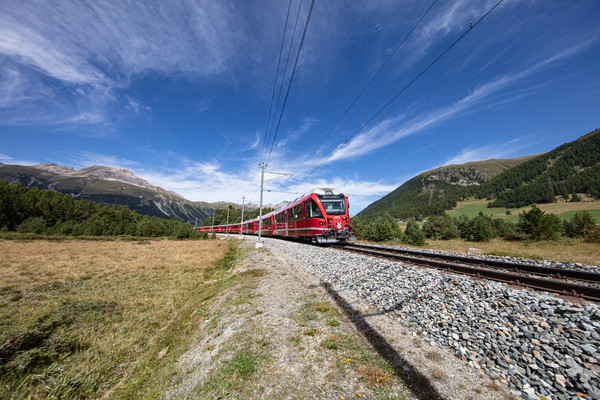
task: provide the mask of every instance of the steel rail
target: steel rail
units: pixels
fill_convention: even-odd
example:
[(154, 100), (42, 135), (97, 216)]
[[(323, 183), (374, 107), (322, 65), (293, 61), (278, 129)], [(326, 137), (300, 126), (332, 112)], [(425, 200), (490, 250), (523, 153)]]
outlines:
[(600, 287), (596, 287), (557, 280), (530, 276), (514, 272), (507, 272), (490, 269), (459, 264), (447, 261), (442, 261), (431, 259), (439, 256), (428, 253), (420, 254), (421, 258), (411, 255), (398, 254), (394, 252), (395, 249), (383, 248), (386, 252), (366, 249), (374, 246), (352, 245), (349, 246), (338, 247), (345, 251), (349, 251), (379, 257), (407, 262), (412, 264), (431, 267), (445, 271), (452, 272), (456, 272), (473, 276), (536, 289), (549, 291), (568, 296), (580, 297), (589, 300), (600, 302)]
[(434, 258), (454, 262), (466, 264), (473, 264), (487, 267), (491, 267), (516, 272), (520, 271), (530, 273), (558, 278), (568, 278), (591, 282), (600, 283), (600, 273), (593, 272), (589, 271), (575, 270), (529, 264), (513, 263), (507, 261), (478, 259), (474, 258), (456, 255), (436, 254), (414, 250), (390, 248), (386, 247), (355, 244), (350, 244), (351, 247), (384, 251), (401, 254), (410, 254), (419, 257)]

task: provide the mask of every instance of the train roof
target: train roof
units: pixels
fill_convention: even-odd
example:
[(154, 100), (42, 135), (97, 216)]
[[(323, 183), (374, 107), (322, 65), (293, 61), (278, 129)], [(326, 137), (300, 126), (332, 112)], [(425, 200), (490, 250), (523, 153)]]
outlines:
[(340, 195), (341, 193), (335, 189), (331, 188), (316, 188), (300, 196), (289, 203), (284, 207), (281, 209), (284, 209), (294, 204), (302, 199), (307, 197), (314, 193), (314, 194), (321, 195)]
[[(262, 216), (263, 219), (271, 216), (285, 210), (286, 209), (303, 199), (309, 196), (313, 193), (319, 195), (340, 195), (341, 193), (335, 189), (331, 188), (316, 188), (298, 197), (284, 206), (277, 210), (269, 213)], [(243, 223), (259, 222), (259, 217), (252, 218), (254, 219), (244, 221)]]

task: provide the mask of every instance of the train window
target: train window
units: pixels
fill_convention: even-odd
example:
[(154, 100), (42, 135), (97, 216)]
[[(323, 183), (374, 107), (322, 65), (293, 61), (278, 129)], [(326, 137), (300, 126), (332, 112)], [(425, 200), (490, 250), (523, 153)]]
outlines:
[(344, 215), (346, 210), (345, 203), (345, 199), (343, 195), (337, 196), (318, 196), (324, 209), (326, 214), (331, 215)]
[(315, 201), (311, 199), (307, 203), (308, 216), (311, 218), (323, 218), (322, 212), (321, 211)]
[(290, 221), (297, 221), (302, 219), (302, 204), (298, 204), (290, 209), (289, 220)]

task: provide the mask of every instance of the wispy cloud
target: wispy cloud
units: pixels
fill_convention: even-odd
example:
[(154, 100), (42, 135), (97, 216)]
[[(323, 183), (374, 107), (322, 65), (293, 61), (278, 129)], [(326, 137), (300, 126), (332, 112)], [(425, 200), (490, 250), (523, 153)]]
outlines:
[(2, 154), (0, 154), (0, 163), (14, 165), (24, 165), (28, 166), (38, 164), (40, 163), (36, 161), (26, 160), (20, 160), (8, 155)]
[(130, 160), (125, 158), (104, 154), (92, 152), (84, 152), (79, 155), (72, 157), (71, 160), (72, 165), (77, 168), (83, 168), (96, 165), (101, 166), (107, 166), (115, 168), (119, 168), (130, 169), (140, 164), (136, 161)]
[(197, 162), (189, 160), (182, 160), (180, 164), (169, 167), (157, 168), (153, 166), (145, 165), (134, 168), (134, 172), (153, 184), (175, 192), (192, 201), (204, 201), (213, 202), (226, 200), (236, 202), (241, 202), (241, 196), (245, 194), (248, 184), (252, 177), (249, 172), (245, 171), (238, 173), (226, 171), (219, 162)]
[[(425, 114), (416, 116), (407, 121), (404, 116), (389, 118), (371, 128), (365, 132), (359, 134), (347, 143), (338, 146), (331, 154), (328, 159), (315, 160), (316, 165), (322, 162), (330, 162), (359, 157), (391, 144), (407, 136), (420, 132), (425, 129), (473, 111), (479, 108), (502, 104), (522, 97), (522, 93), (515, 95), (511, 92), (501, 93), (505, 89), (525, 81), (538, 72), (556, 63), (580, 53), (592, 44), (591, 40), (563, 50), (547, 58), (520, 71), (504, 75), (494, 80), (481, 84), (460, 100), (450, 105)], [(519, 88), (519, 93), (524, 89)]]
[[(4, 4), (0, 13), (0, 75), (3, 79), (0, 85), (0, 107), (11, 111), (5, 114), (17, 123), (20, 115), (37, 115), (29, 112), (18, 112), (21, 106), (35, 103), (38, 110), (43, 106), (50, 109), (46, 117), (49, 123), (78, 121), (96, 123), (108, 115), (101, 109), (111, 105), (117, 97), (114, 92), (127, 86), (133, 76), (152, 72), (161, 74), (176, 73), (204, 77), (225, 73), (234, 66), (232, 59), (242, 44), (238, 28), (242, 23), (227, 4), (212, 1), (138, 2), (107, 1), (87, 3), (76, 1), (62, 0), (45, 5), (32, 1)], [(141, 109), (125, 97), (122, 101), (134, 114)], [(56, 107), (54, 99), (60, 99), (63, 107)], [(44, 123), (46, 118), (38, 118), (40, 123)]]
[(441, 165), (462, 164), (474, 161), (480, 161), (492, 159), (499, 159), (517, 156), (521, 151), (532, 146), (529, 135), (525, 135), (503, 143), (496, 142), (477, 147), (467, 147), (460, 150), (456, 155), (446, 161)]

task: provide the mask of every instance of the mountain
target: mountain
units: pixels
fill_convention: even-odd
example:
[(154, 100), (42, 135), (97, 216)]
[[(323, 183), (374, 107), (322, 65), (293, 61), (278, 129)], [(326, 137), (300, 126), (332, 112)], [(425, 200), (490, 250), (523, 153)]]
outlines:
[(203, 202), (192, 202), (175, 193), (151, 184), (127, 170), (101, 166), (94, 166), (78, 170), (54, 164), (40, 164), (32, 166), (8, 165), (0, 163), (0, 179), (7, 181), (11, 184), (20, 184), (29, 188), (33, 187), (50, 190), (69, 195), (75, 199), (85, 199), (104, 204), (116, 204), (125, 205), (141, 214), (171, 218), (184, 222), (193, 222), (197, 220), (199, 224), (207, 217), (220, 205)]
[(440, 214), (456, 205), (457, 201), (473, 196), (493, 200), (489, 206), (516, 208), (535, 203), (553, 202), (559, 195), (568, 198), (571, 193), (586, 193), (600, 198), (600, 130), (596, 130), (572, 142), (567, 143), (547, 153), (504, 160), (491, 160), (467, 163), (462, 165), (449, 165), (425, 172), (408, 181), (392, 192), (368, 206), (358, 216), (367, 216), (388, 212), (395, 217), (419, 217)]
[(547, 203), (555, 201), (558, 195), (568, 199), (573, 193), (585, 193), (596, 198), (600, 197), (600, 128), (572, 142), (564, 144), (551, 151), (519, 165), (496, 176), (481, 187), (478, 192), (478, 197), (482, 198), (486, 197), (495, 200), (488, 206), (497, 207), (518, 208), (534, 203)]
[(440, 214), (445, 210), (454, 207), (458, 201), (473, 194), (474, 187), (478, 187), (504, 171), (512, 168), (537, 156), (535, 155), (509, 159), (494, 159), (463, 164), (443, 166), (420, 174), (405, 183), (392, 192), (370, 205), (357, 215), (366, 216), (387, 212), (396, 217), (413, 217)]

